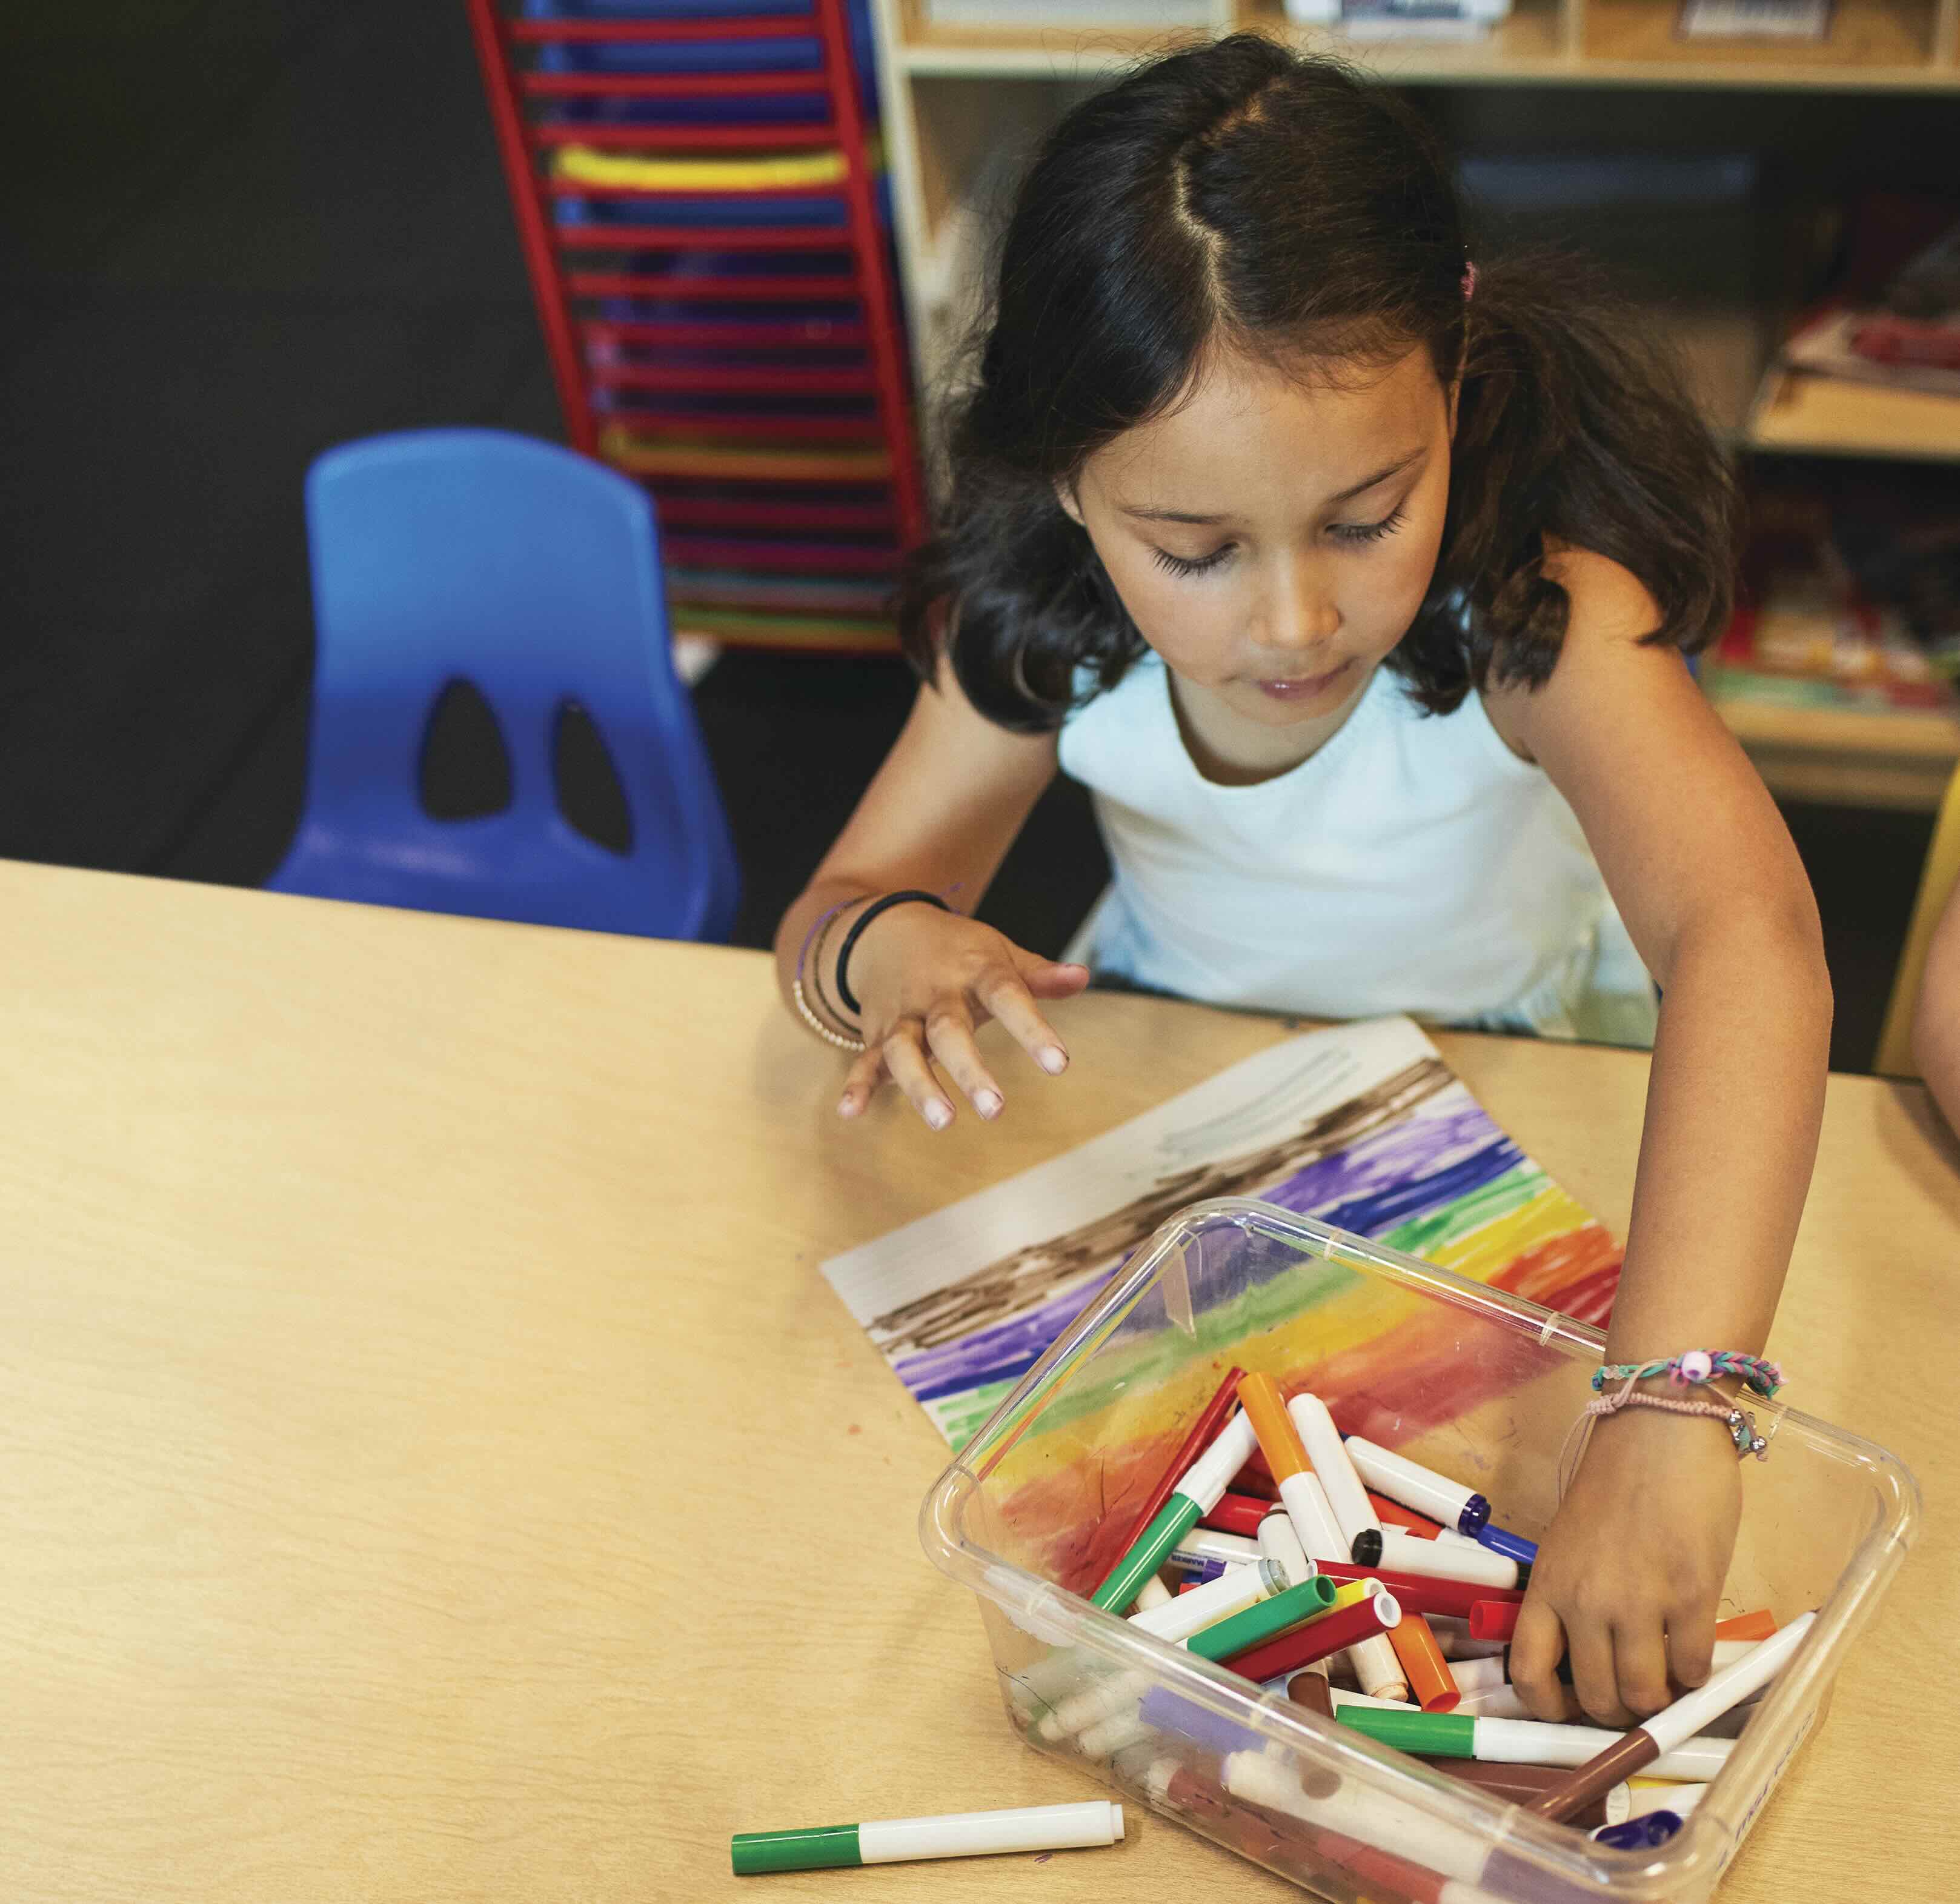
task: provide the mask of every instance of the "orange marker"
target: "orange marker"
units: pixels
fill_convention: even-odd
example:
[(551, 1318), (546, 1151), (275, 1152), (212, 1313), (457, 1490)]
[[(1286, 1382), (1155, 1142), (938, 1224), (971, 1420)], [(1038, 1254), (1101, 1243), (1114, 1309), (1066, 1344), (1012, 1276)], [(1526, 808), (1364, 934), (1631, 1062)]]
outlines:
[(1461, 1695), (1430, 1629), (1421, 1615), (1406, 1613), (1403, 1619), (1389, 1630), (1387, 1636), (1405, 1675), (1413, 1697), (1425, 1712), (1450, 1712), (1458, 1705)]
[(1441, 1531), (1438, 1523), (1370, 1489), (1365, 1490), (1368, 1501), (1382, 1523), (1400, 1527), (1421, 1538), (1433, 1540)]
[(1768, 1609), (1761, 1609), (1717, 1622), (1713, 1634), (1717, 1641), (1760, 1641), (1771, 1637), (1778, 1629), (1774, 1617)]
[[(1271, 1375), (1259, 1373), (1242, 1377), (1237, 1389), (1240, 1403), (1279, 1492), (1281, 1501), (1308, 1558), (1317, 1563), (1347, 1562), (1351, 1549), (1318, 1479), (1312, 1470), (1300, 1432)], [(1403, 1698), (1408, 1689), (1405, 1671), (1393, 1647), (1378, 1631), (1348, 1648), (1348, 1657), (1366, 1692), (1377, 1696)]]

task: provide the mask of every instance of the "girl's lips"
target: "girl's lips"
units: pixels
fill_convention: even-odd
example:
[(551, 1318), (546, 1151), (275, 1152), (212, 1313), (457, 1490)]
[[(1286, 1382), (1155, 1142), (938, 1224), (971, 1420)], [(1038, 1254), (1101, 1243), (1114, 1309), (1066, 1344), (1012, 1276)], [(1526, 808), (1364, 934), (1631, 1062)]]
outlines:
[(1352, 661), (1344, 661), (1334, 668), (1317, 675), (1278, 680), (1260, 680), (1257, 684), (1261, 692), (1270, 698), (1285, 702), (1313, 699), (1325, 692), (1347, 673)]

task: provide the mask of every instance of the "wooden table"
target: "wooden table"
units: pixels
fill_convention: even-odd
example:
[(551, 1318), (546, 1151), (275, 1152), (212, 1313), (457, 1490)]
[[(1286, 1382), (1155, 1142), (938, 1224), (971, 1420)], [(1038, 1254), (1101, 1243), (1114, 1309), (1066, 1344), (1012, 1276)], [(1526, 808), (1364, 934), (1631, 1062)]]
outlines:
[[(0, 1022), (0, 1888), (9, 1902), (708, 1899), (1015, 1901), (1301, 1895), (1147, 1813), (1122, 1850), (749, 1880), (727, 1874), (730, 1831), (1096, 1796), (1087, 1778), (1028, 1751), (1005, 1723), (972, 1602), (922, 1558), (913, 1523), (945, 1450), (819, 1275), (821, 1259), (1108, 1127), (1283, 1033), (1274, 1023), (1106, 995), (1062, 1009), (1076, 1063), (1060, 1081), (1013, 1069), (1007, 1117), (936, 1137), (889, 1105), (854, 1129), (831, 1116), (838, 1063), (781, 1012), (761, 957), (37, 868), (0, 866), (7, 971)], [(1933, 1510), (1922, 1542), (1843, 1674), (1830, 1722), (1734, 1866), (1724, 1904), (1949, 1896), (1946, 1784), (1955, 1756), (1955, 1387), (1960, 1155), (1915, 1087), (1834, 1080), (1820, 1169), (1774, 1341), (1803, 1406), (1893, 1447), (1919, 1472)], [(1451, 1036), (1445, 1053), (1501, 1122), (1607, 1221), (1624, 1225), (1647, 1067), (1636, 1055)]]

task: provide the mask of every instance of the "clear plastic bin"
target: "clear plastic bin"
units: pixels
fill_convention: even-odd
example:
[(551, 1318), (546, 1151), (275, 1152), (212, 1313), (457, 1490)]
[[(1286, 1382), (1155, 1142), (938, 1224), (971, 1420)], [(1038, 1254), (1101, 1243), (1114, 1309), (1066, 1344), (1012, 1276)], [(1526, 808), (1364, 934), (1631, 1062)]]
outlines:
[[(1732, 1755), (1681, 1832), (1658, 1851), (1615, 1851), (1439, 1773), (1134, 1628), (1088, 1602), (1139, 1506), (1232, 1364), (1318, 1388), (1343, 1428), (1393, 1447), (1484, 1492), (1500, 1524), (1536, 1536), (1551, 1517), (1558, 1450), (1601, 1357), (1600, 1333), (1551, 1310), (1273, 1206), (1239, 1199), (1200, 1204), (1164, 1225), (1041, 1359), (935, 1484), (921, 1509), (921, 1538), (934, 1563), (977, 1593), (1010, 1718), (1033, 1745), (1089, 1769), (1117, 1790), (1325, 1897), (1387, 1903), (1699, 1899), (1710, 1892), (1823, 1710), (1836, 1669), (1904, 1557), (1920, 1513), (1916, 1481), (1895, 1456), (1866, 1440), (1771, 1403), (1755, 1405), (1770, 1458), (1745, 1467), (1742, 1527), (1721, 1608), (1724, 1616), (1767, 1606), (1781, 1623), (1814, 1606), (1816, 1624), (1787, 1668), (1745, 1712)], [(1062, 1699), (1122, 1673), (1130, 1693), (1160, 1689), (1188, 1702), (1168, 1725), (1119, 1724), (1090, 1741), (1044, 1737), (1036, 1722)], [(1253, 1735), (1274, 1770), (1284, 1810), (1236, 1800), (1220, 1785), (1218, 1756), (1194, 1739), (1223, 1720)], [(1354, 1855), (1356, 1844), (1377, 1845), (1407, 1862), (1386, 1870)]]

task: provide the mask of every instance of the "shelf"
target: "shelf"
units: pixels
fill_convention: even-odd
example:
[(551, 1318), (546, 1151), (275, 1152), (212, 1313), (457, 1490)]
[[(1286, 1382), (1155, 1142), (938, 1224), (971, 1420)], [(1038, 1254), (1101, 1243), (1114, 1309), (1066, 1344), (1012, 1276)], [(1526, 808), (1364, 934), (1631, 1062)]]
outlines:
[(1747, 446), (1758, 452), (1960, 463), (1960, 400), (1786, 371), (1773, 366), (1763, 380), (1750, 415), (1745, 438)]
[[(1937, 0), (1836, 0), (1829, 36), (1816, 44), (1760, 40), (1682, 40), (1675, 34), (1676, 0), (1518, 0), (1513, 13), (1481, 41), (1360, 40), (1288, 21), (1281, 0), (1238, 0), (1236, 25), (1271, 33), (1303, 51), (1338, 56), (1393, 84), (1542, 84), (1960, 92), (1960, 65), (1942, 30)], [(902, 28), (897, 62), (912, 76), (1096, 80), (1123, 70), (1141, 58), (1209, 37), (1202, 27), (1100, 28), (1077, 25), (987, 30), (934, 24), (924, 18), (918, 0), (895, 0)], [(1568, 5), (1578, 45), (1567, 39)]]
[(1945, 712), (1806, 708), (1722, 694), (1720, 669), (1711, 667), (1707, 677), (1710, 700), (1726, 724), (1742, 744), (1773, 794), (1784, 798), (1825, 804), (1924, 812), (1936, 811), (1960, 758), (1960, 717)]
[(1931, 64), (1936, 22), (1934, 0), (1834, 0), (1827, 37), (1820, 42), (1682, 37), (1675, 29), (1679, 9), (1675, 0), (1584, 0), (1580, 64), (1602, 72), (1625, 67), (1672, 81), (1678, 72), (1683, 83), (1853, 86), (1954, 83), (1956, 76)]
[(1333, 29), (1299, 25), (1287, 19), (1280, 0), (1240, 0), (1239, 24), (1269, 33), (1304, 53), (1329, 55), (1352, 62), (1390, 84), (1498, 81), (1570, 81), (1574, 71), (1565, 45), (1559, 0), (1515, 0), (1512, 13), (1481, 40), (1354, 39)]

